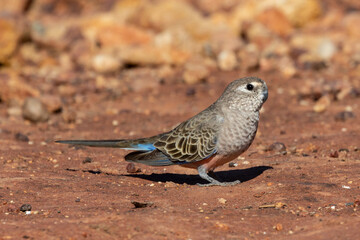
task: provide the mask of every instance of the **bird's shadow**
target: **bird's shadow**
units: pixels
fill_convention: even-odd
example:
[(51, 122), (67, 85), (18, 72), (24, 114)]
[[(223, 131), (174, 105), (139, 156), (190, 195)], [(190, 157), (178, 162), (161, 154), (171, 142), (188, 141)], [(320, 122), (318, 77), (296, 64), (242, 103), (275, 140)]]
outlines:
[[(126, 175), (126, 176), (144, 179), (155, 182), (168, 182), (168, 181), (180, 184), (196, 185), (198, 183), (203, 184), (208, 182), (197, 175), (178, 174), (170, 173), (161, 173), (163, 174), (152, 173), (151, 175), (137, 174)], [(256, 166), (258, 167), (253, 167), (245, 169), (234, 170), (224, 171), (220, 171), (216, 172), (216, 178), (224, 182), (232, 182), (238, 180), (245, 182), (255, 178), (260, 175), (265, 171), (269, 169), (274, 169), (270, 166)]]

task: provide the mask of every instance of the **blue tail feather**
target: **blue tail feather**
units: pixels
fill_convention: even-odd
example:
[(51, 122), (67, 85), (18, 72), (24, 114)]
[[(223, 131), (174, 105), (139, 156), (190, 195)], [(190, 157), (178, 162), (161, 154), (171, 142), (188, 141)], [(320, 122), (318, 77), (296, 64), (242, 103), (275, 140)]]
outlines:
[(149, 143), (145, 143), (147, 144), (136, 144), (130, 146), (132, 147), (128, 148), (125, 148), (131, 150), (136, 150), (151, 151), (156, 149), (153, 144)]

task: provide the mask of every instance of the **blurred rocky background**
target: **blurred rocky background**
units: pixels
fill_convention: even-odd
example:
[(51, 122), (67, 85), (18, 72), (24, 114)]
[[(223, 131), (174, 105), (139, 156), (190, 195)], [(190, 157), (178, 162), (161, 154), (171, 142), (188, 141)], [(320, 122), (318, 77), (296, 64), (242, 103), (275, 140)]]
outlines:
[(0, 112), (11, 118), (25, 119), (35, 122), (47, 121), (54, 114), (61, 114), (64, 121), (76, 121), (75, 111), (67, 105), (84, 101), (81, 96), (87, 92), (106, 93), (115, 98), (127, 91), (141, 91), (155, 88), (164, 82), (190, 84), (211, 81), (213, 72), (226, 71), (236, 71), (239, 76), (268, 74), (293, 83), (292, 87), (278, 89), (288, 92), (298, 99), (300, 105), (311, 106), (315, 112), (323, 112), (335, 101), (360, 96), (360, 2), (355, 0), (223, 0), (91, 0), (0, 0), (0, 106), (7, 111)]
[[(0, 240), (17, 239), (359, 239), (360, 173), (360, 0), (0, 0)], [(241, 184), (231, 187), (217, 187), (201, 188), (195, 185), (200, 180), (195, 170), (169, 166), (157, 168), (149, 166), (129, 164), (122, 159), (127, 152), (115, 149), (71, 147), (53, 142), (60, 139), (114, 139), (147, 137), (166, 131), (199, 112), (216, 100), (228, 83), (243, 76), (257, 76), (267, 81), (270, 96), (261, 110), (261, 118), (255, 141), (247, 151), (232, 162), (217, 169), (220, 179), (227, 181), (242, 180)]]

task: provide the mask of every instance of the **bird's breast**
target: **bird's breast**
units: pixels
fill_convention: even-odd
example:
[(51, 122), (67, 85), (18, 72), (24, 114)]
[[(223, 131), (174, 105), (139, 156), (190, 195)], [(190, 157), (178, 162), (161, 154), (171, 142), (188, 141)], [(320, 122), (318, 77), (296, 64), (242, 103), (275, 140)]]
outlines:
[(219, 136), (217, 143), (217, 153), (221, 155), (239, 155), (245, 151), (251, 144), (255, 136), (257, 130), (259, 115), (257, 112), (246, 114), (236, 113), (228, 113), (224, 119), (224, 123), (220, 131)]

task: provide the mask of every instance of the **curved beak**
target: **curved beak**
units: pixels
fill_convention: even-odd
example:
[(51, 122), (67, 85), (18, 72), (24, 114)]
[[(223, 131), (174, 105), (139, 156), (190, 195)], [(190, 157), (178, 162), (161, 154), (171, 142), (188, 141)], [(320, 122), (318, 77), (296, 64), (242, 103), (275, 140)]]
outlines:
[(263, 90), (263, 102), (265, 102), (268, 98), (268, 93), (267, 88), (264, 92)]

